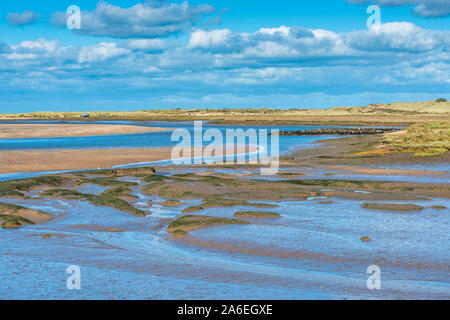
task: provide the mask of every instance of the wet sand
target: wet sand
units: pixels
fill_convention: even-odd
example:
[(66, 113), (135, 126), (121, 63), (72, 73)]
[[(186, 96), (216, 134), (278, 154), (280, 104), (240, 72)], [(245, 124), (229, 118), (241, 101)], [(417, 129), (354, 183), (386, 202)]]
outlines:
[[(107, 168), (124, 165), (148, 162), (167, 160), (171, 159), (172, 148), (168, 147), (162, 148), (123, 148), (101, 149), (60, 149), (13, 151), (2, 151), (0, 154), (0, 174), (23, 172), (50, 171), (73, 170)], [(253, 152), (257, 148), (251, 146), (246, 148), (246, 152)], [(192, 157), (195, 151), (192, 149)], [(220, 156), (220, 150), (216, 153)]]
[[(448, 299), (448, 225), (449, 185), (431, 182), (443, 173), (434, 169), (432, 161), (405, 154), (370, 157), (358, 157), (353, 154), (366, 149), (369, 142), (377, 142), (378, 136), (329, 140), (333, 148), (319, 147), (283, 160), (280, 169), (288, 169), (291, 176), (281, 175), (274, 180), (258, 180), (255, 174), (260, 166), (239, 165), (221, 166), (156, 166), (156, 175), (143, 174), (146, 170), (122, 173), (117, 176), (102, 172), (62, 175), (74, 181), (60, 185), (43, 185), (26, 193), (30, 198), (2, 198), (2, 202), (18, 204), (28, 208), (45, 210), (56, 218), (44, 225), (25, 226), (17, 230), (0, 232), (4, 254), (0, 255), (0, 275), (4, 281), (3, 297), (8, 298), (146, 299), (241, 298), (318, 299)], [(28, 166), (35, 166), (33, 160), (52, 168), (72, 161), (71, 165), (102, 167), (117, 165), (117, 161), (139, 162), (154, 158), (170, 158), (171, 148), (109, 149), (8, 151), (0, 153), (0, 165), (9, 155), (10, 166), (0, 166), (0, 170), (16, 165), (20, 159)], [(230, 219), (239, 211), (266, 210), (254, 208), (254, 204), (275, 205), (270, 210), (281, 215), (276, 219), (248, 219), (249, 224), (214, 226), (191, 231), (186, 237), (173, 238), (169, 231), (169, 224), (183, 215), (186, 208), (201, 205), (203, 210), (191, 214)], [(95, 183), (109, 182), (116, 180), (111, 189), (127, 182), (134, 198), (125, 199), (134, 207), (152, 213), (145, 217), (127, 214), (109, 205), (99, 207), (88, 201), (66, 197), (51, 198), (43, 193), (45, 189), (57, 187), (95, 194), (106, 190)], [(67, 269), (67, 261), (81, 266), (88, 276), (83, 284), (86, 289), (73, 292), (61, 288), (60, 274)], [(422, 210), (407, 213), (368, 209), (363, 203), (379, 201), (421, 206)], [(367, 290), (367, 266), (374, 264), (382, 269), (382, 290)], [(370, 161), (370, 165), (390, 165), (393, 160), (425, 165), (424, 170), (393, 169), (362, 167)], [(430, 175), (427, 182), (387, 181), (378, 175)], [(364, 175), (363, 180), (335, 179), (325, 174), (342, 170), (351, 175)], [(181, 200), (180, 206), (169, 207), (162, 205), (166, 200)], [(32, 281), (23, 277), (26, 272), (36, 274)], [(312, 172), (327, 179), (307, 177)], [(438, 157), (441, 162), (449, 158), (446, 154)], [(371, 238), (371, 242), (363, 242), (362, 238)], [(441, 206), (443, 211), (431, 207)], [(54, 163), (48, 161), (55, 156)]]
[(127, 125), (115, 125), (93, 124), (0, 124), (0, 139), (29, 138), (67, 137), (104, 135), (125, 134), (130, 134), (154, 132), (168, 131), (172, 129), (162, 128)]
[(340, 170), (347, 171), (364, 174), (369, 175), (443, 175), (447, 173), (443, 171), (427, 170), (420, 170), (398, 169), (392, 169), (376, 168), (358, 167), (354, 166), (334, 165), (329, 165), (325, 167), (333, 170)]

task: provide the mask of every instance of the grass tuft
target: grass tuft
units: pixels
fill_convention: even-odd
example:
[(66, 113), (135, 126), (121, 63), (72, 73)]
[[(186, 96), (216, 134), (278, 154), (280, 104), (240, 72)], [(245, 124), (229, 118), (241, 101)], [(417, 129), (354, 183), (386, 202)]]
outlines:
[(186, 215), (178, 218), (169, 224), (168, 229), (171, 233), (182, 231), (187, 232), (193, 230), (209, 227), (224, 225), (243, 224), (250, 224), (243, 220), (226, 218), (216, 217), (211, 216), (191, 215)]
[(413, 125), (405, 131), (392, 134), (386, 134), (382, 141), (390, 152), (401, 152), (412, 153), (418, 157), (436, 156), (448, 152), (450, 149), (450, 123), (437, 123), (417, 124)]

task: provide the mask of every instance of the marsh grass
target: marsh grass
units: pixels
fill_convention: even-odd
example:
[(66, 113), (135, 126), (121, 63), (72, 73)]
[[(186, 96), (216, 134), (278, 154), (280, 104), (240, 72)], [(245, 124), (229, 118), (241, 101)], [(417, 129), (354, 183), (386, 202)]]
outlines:
[(28, 210), (27, 208), (17, 205), (6, 203), (0, 203), (0, 221), (2, 221), (2, 228), (18, 228), (25, 224), (36, 224), (30, 220), (17, 214), (22, 210)]
[(383, 137), (382, 141), (389, 151), (394, 152), (400, 152), (413, 153), (415, 156), (422, 157), (439, 155), (448, 152), (450, 149), (450, 122), (444, 123), (436, 123), (416, 124), (409, 127), (406, 131), (393, 134), (387, 134)]
[(25, 191), (28, 191), (36, 187), (47, 186), (53, 187), (61, 185), (69, 181), (69, 178), (55, 175), (51, 175), (47, 176), (43, 176), (31, 178), (22, 179), (7, 181), (0, 182), (0, 197), (18, 197), (22, 198), (26, 196), (22, 193)]
[(30, 220), (20, 216), (14, 215), (10, 215), (0, 214), (0, 221), (3, 221), (1, 227), (5, 229), (14, 228), (18, 228), (24, 225), (25, 224), (35, 224), (34, 222)]
[(108, 194), (103, 194), (98, 195), (86, 194), (73, 190), (65, 189), (51, 189), (45, 191), (41, 193), (41, 197), (47, 197), (62, 198), (72, 200), (85, 200), (89, 201), (92, 205), (100, 206), (111, 207), (120, 211), (131, 213), (135, 215), (141, 216), (145, 216), (146, 212), (136, 208), (124, 200)]
[[(296, 123), (321, 124), (327, 123), (344, 124), (369, 124), (373, 123), (384, 124), (408, 124), (420, 121), (439, 121), (442, 114), (448, 114), (450, 107), (450, 102), (439, 99), (430, 101), (411, 103), (395, 103), (370, 105), (363, 107), (338, 107), (326, 109), (280, 109), (258, 108), (210, 109), (177, 109), (155, 110), (144, 110), (124, 112), (123, 111), (113, 112), (103, 111), (97, 112), (93, 111), (89, 112), (90, 117), (82, 120), (90, 121), (99, 119), (108, 120), (130, 120), (179, 121), (208, 120), (217, 123), (237, 123), (245, 125), (252, 124), (292, 124)], [(80, 119), (80, 115), (83, 111), (78, 112), (43, 112), (8, 114), (0, 114), (1, 118), (36, 119)]]
[(256, 219), (261, 218), (259, 219), (268, 218), (277, 218), (281, 217), (278, 213), (266, 211), (239, 211), (234, 214), (235, 217), (242, 218), (251, 218)]
[(431, 206), (428, 208), (440, 210), (444, 210), (448, 208), (446, 206), (438, 205), (433, 205), (435, 206)]
[(375, 210), (397, 211), (407, 212), (412, 211), (419, 211), (425, 209), (421, 206), (412, 204), (407, 204), (387, 203), (364, 203), (360, 206), (363, 208)]
[(133, 191), (129, 188), (125, 186), (118, 186), (120, 187), (115, 187), (104, 191), (100, 194), (101, 196), (110, 197), (119, 197), (138, 198), (130, 193)]
[(170, 199), (165, 201), (160, 205), (168, 207), (180, 206), (182, 203), (178, 200), (176, 200)]
[(172, 177), (168, 177), (160, 175), (148, 175), (150, 176), (146, 176), (143, 180), (145, 182), (160, 182), (164, 181), (172, 179), (170, 178)]
[(170, 223), (168, 227), (168, 230), (173, 233), (186, 232), (193, 230), (209, 227), (224, 225), (242, 224), (249, 224), (249, 222), (243, 220), (237, 219), (225, 218), (209, 216), (193, 215), (187, 215), (178, 218)]
[(156, 173), (154, 167), (150, 167), (145, 167), (124, 168), (118, 169), (103, 169), (84, 171), (83, 173), (87, 174), (104, 175), (112, 176), (116, 177), (131, 176), (140, 177), (150, 175), (152, 175)]
[(106, 178), (100, 177), (102, 178), (92, 178), (82, 179), (79, 184), (93, 184), (106, 187), (126, 187), (139, 185), (136, 182), (124, 181), (112, 178)]
[(309, 186), (332, 187), (363, 187), (369, 184), (376, 184), (378, 181), (373, 182), (369, 181), (355, 180), (335, 179), (337, 180), (325, 179), (313, 179), (315, 180), (307, 179), (302, 180), (283, 180), (278, 182), (285, 183), (289, 183), (298, 185)]
[(204, 207), (200, 206), (193, 206), (185, 208), (182, 212), (183, 214), (197, 212), (204, 210)]

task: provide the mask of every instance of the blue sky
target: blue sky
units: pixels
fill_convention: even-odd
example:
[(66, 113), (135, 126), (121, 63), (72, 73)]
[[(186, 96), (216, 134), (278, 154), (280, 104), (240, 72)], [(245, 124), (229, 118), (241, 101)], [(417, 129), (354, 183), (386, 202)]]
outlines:
[[(443, 97), (450, 99), (450, 5), (447, 0), (341, 0), (312, 1), (288, 0), (271, 1), (267, 0), (179, 1), (152, 0), (68, 1), (28, 1), (2, 2), (0, 13), (0, 112), (95, 110), (132, 110), (158, 108), (273, 107), (277, 108), (346, 106), (383, 102), (428, 100)], [(65, 27), (67, 6), (76, 4), (81, 8), (81, 30), (71, 31)], [(381, 12), (381, 26), (369, 30), (366, 25), (369, 4), (379, 4)]]

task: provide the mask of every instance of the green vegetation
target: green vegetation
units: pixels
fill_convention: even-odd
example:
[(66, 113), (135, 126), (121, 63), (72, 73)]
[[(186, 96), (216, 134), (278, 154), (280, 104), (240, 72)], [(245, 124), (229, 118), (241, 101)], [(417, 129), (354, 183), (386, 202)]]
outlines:
[(193, 206), (185, 208), (182, 212), (184, 214), (189, 213), (196, 212), (204, 210), (204, 207), (200, 206)]
[(55, 175), (48, 176), (43, 176), (31, 178), (0, 182), (0, 197), (25, 197), (22, 192), (31, 190), (32, 188), (46, 186), (57, 186), (61, 185), (65, 183), (70, 180), (68, 178)]
[(235, 217), (242, 218), (255, 218), (253, 219), (262, 218), (278, 218), (281, 216), (277, 213), (265, 211), (239, 211), (234, 214)]
[[(161, 181), (154, 182), (142, 187), (142, 192), (170, 199), (198, 199), (203, 201), (198, 206), (205, 208), (248, 206), (259, 208), (272, 208), (278, 206), (274, 204), (261, 203), (261, 201), (277, 201), (285, 199), (306, 200), (311, 196), (343, 197), (348, 199), (361, 198), (370, 199), (389, 200), (393, 199), (393, 192), (402, 192), (402, 200), (415, 200), (418, 194), (439, 197), (448, 197), (449, 187), (445, 185), (403, 182), (368, 180), (324, 179), (288, 179), (279, 181), (255, 180), (248, 178), (222, 174), (218, 177), (212, 175), (206, 179), (202, 179), (198, 174), (183, 177), (179, 176), (175, 180)], [(352, 192), (356, 190), (372, 191), (363, 195)], [(320, 190), (327, 188), (334, 189), (330, 191)]]
[(27, 209), (23, 207), (18, 205), (7, 203), (0, 203), (0, 213), (5, 214), (14, 214), (18, 212), (18, 211), (22, 209)]
[(248, 202), (247, 200), (233, 199), (222, 198), (212, 197), (207, 197), (203, 203), (200, 206), (204, 208), (226, 207), (241, 206), (245, 206), (257, 208), (273, 208), (278, 206), (273, 204), (260, 203)]
[(49, 197), (69, 199), (85, 200), (89, 201), (92, 205), (100, 206), (111, 207), (120, 211), (127, 212), (140, 216), (145, 216), (146, 212), (136, 208), (124, 200), (107, 194), (94, 195), (90, 194), (85, 194), (74, 190), (62, 189), (51, 189), (45, 191), (41, 193), (41, 197)]
[(174, 200), (170, 199), (171, 200), (166, 200), (166, 201), (162, 203), (162, 206), (172, 207), (173, 206), (180, 206), (181, 204), (182, 203), (178, 200)]
[(374, 184), (374, 182), (370, 181), (355, 180), (335, 179), (336, 180), (328, 179), (317, 179), (309, 180), (305, 179), (303, 180), (283, 180), (278, 182), (285, 183), (289, 183), (298, 185), (309, 186), (332, 187), (351, 188), (358, 187), (362, 188), (370, 184)]
[(81, 184), (93, 184), (106, 187), (116, 187), (120, 186), (124, 187), (135, 186), (139, 184), (135, 182), (123, 181), (112, 178), (90, 178), (88, 179), (82, 179), (80, 183)]
[(423, 209), (423, 207), (421, 206), (416, 205), (412, 204), (406, 204), (386, 203), (365, 203), (361, 205), (363, 208), (375, 210), (397, 211), (401, 211), (405, 212), (412, 211), (418, 211)]
[(186, 236), (189, 234), (186, 231), (182, 230), (175, 230), (170, 233), (172, 233), (172, 237), (177, 238), (181, 238)]
[(156, 173), (155, 169), (152, 167), (136, 167), (134, 168), (112, 169), (106, 169), (92, 170), (82, 172), (85, 174), (106, 175), (117, 177), (130, 176), (140, 177), (150, 175), (152, 175)]
[(132, 190), (129, 188), (125, 186), (118, 186), (120, 187), (116, 187), (103, 191), (101, 194), (101, 196), (112, 197), (120, 197), (137, 198), (136, 196), (132, 195), (131, 194)]
[(1, 225), (2, 228), (7, 229), (14, 228), (18, 228), (26, 224), (35, 224), (34, 222), (28, 219), (21, 217), (22, 216), (10, 215), (0, 214), (0, 221), (4, 221)]
[[(435, 100), (422, 102), (408, 103), (373, 104), (362, 107), (340, 107), (325, 109), (277, 109), (261, 108), (255, 109), (251, 108), (219, 109), (191, 109), (145, 110), (125, 112), (89, 112), (90, 117), (86, 121), (99, 120), (126, 120), (182, 121), (207, 120), (217, 123), (238, 123), (246, 125), (253, 124), (318, 124), (322, 123), (335, 124), (407, 124), (432, 121), (438, 121), (442, 114), (448, 114), (450, 110), (450, 103), (441, 98)], [(0, 114), (0, 117), (10, 119), (80, 119), (80, 114), (85, 112), (42, 112), (11, 114)]]
[(163, 181), (170, 180), (170, 177), (168, 177), (160, 175), (148, 175), (150, 176), (146, 176), (143, 180), (145, 182), (159, 182)]
[(305, 174), (306, 173), (302, 173), (286, 172), (282, 172), (278, 173), (279, 176), (290, 177), (300, 176), (304, 176)]
[(446, 208), (448, 207), (439, 205), (435, 205), (433, 206), (428, 207), (430, 208), (439, 210), (443, 210), (448, 209)]
[(25, 212), (28, 213), (32, 213), (38, 215), (42, 215), (49, 216), (48, 214), (41, 211), (33, 210), (17, 205), (6, 203), (0, 203), (0, 221), (2, 221), (2, 228), (18, 228), (26, 224), (35, 224), (34, 222), (22, 216)]
[(385, 135), (382, 141), (390, 152), (403, 152), (412, 153), (416, 156), (433, 156), (442, 154), (450, 150), (450, 122), (445, 123), (439, 123), (417, 124), (412, 126), (405, 131), (392, 134)]
[(85, 194), (84, 194), (74, 190), (66, 189), (52, 189), (44, 191), (40, 195), (41, 197), (60, 198), (62, 198), (72, 200), (81, 200), (86, 198), (84, 197), (89, 195)]
[(216, 217), (211, 216), (191, 215), (186, 215), (178, 218), (169, 224), (168, 229), (171, 233), (182, 231), (187, 232), (193, 230), (209, 227), (224, 225), (241, 224), (250, 224), (243, 220), (226, 218)]

